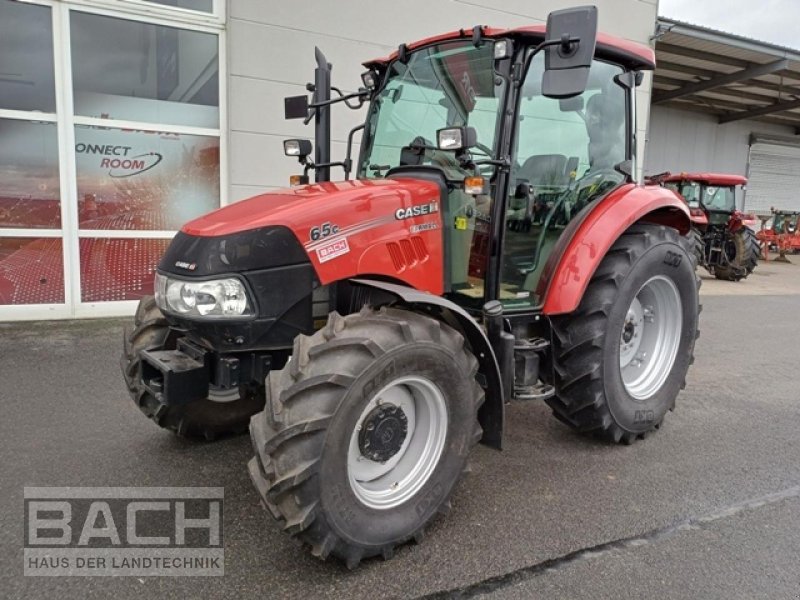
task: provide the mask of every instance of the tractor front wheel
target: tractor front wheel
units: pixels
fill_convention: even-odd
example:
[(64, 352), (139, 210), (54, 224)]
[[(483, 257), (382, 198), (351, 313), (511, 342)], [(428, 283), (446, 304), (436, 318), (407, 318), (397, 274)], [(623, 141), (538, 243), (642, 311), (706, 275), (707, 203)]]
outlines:
[(575, 313), (553, 318), (553, 370), (556, 395), (547, 401), (557, 418), (578, 431), (591, 433), (612, 441), (630, 443), (659, 428), (667, 411), (672, 409), (693, 358), (693, 351), (698, 329), (699, 297), (692, 237), (682, 238), (675, 229), (654, 225), (640, 224), (632, 227), (614, 244), (597, 269)]
[(449, 509), (449, 497), (464, 468), (469, 451), (482, 435), (476, 416), (485, 394), (476, 381), (478, 361), (465, 347), (464, 338), (453, 329), (428, 316), (392, 308), (377, 310), (366, 308), (359, 313), (344, 317), (332, 312), (326, 326), (310, 337), (297, 336), (291, 361), (280, 371), (271, 372), (267, 381), (267, 405), (264, 412), (253, 416), (250, 427), (255, 456), (249, 463), (249, 472), (265, 507), (283, 525), (283, 529), (311, 547), (313, 554), (322, 559), (335, 555), (353, 569), (363, 558), (374, 556), (390, 557), (398, 544), (421, 537), (424, 527), (435, 515)]
[(153, 295), (141, 299), (135, 315), (133, 331), (124, 331), (123, 350), (120, 363), (128, 391), (140, 410), (162, 428), (170, 430), (182, 437), (212, 440), (219, 437), (246, 432), (251, 415), (262, 409), (264, 402), (263, 386), (242, 386), (237, 390), (229, 390), (225, 393), (212, 391), (207, 398), (190, 402), (186, 404), (168, 406), (159, 402), (142, 384), (140, 351), (175, 349), (175, 339), (165, 318), (156, 304)]
[(760, 255), (760, 246), (755, 233), (748, 227), (743, 227), (735, 232), (727, 234), (723, 250), (727, 256), (726, 264), (714, 266), (714, 274), (717, 279), (732, 281), (738, 281), (745, 278), (752, 273), (756, 266)]

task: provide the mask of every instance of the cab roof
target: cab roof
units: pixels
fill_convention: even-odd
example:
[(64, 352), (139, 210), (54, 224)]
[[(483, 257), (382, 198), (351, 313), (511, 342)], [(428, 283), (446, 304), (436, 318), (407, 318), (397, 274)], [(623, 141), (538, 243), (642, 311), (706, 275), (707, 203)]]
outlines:
[(695, 181), (709, 185), (725, 186), (734, 185), (745, 185), (748, 179), (739, 175), (719, 173), (701, 172), (693, 172), (689, 173), (683, 172), (678, 174), (674, 174), (664, 178), (663, 182)]
[[(628, 68), (639, 70), (653, 70), (655, 66), (655, 53), (652, 48), (632, 41), (598, 32), (596, 46), (596, 56), (603, 58), (607, 58), (619, 63)], [(546, 25), (531, 25), (511, 29), (482, 26), (481, 31), (483, 36), (487, 38), (507, 38), (527, 40), (531, 42), (539, 42), (544, 40), (546, 32)], [(473, 28), (455, 30), (406, 44), (406, 48), (410, 51), (433, 43), (472, 38)], [(398, 51), (394, 51), (389, 55), (381, 58), (377, 58), (363, 63), (365, 67), (384, 67), (398, 57)]]

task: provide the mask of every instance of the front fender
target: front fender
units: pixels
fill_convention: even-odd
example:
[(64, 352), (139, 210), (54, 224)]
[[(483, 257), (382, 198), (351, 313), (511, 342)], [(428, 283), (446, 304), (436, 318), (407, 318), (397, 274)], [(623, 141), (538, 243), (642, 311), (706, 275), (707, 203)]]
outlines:
[[(479, 363), (480, 370), (486, 381), (486, 398), (478, 413), (479, 422), (483, 430), (482, 443), (501, 450), (504, 421), (504, 400), (502, 379), (499, 366), (493, 349), (485, 332), (478, 322), (459, 306), (445, 298), (404, 286), (375, 280), (363, 279), (352, 279), (350, 283), (376, 289), (388, 293), (410, 307), (417, 307), (424, 310), (430, 316), (452, 316), (471, 347), (474, 355)], [(441, 319), (447, 323), (447, 318)], [(432, 308), (435, 314), (431, 314)]]
[(669, 190), (660, 187), (626, 184), (614, 190), (571, 222), (559, 239), (545, 266), (537, 288), (537, 295), (543, 299), (542, 311), (549, 316), (573, 312), (577, 308), (593, 274), (612, 245), (631, 225), (639, 221), (644, 221), (674, 227), (684, 236), (691, 229), (690, 211), (685, 203)]

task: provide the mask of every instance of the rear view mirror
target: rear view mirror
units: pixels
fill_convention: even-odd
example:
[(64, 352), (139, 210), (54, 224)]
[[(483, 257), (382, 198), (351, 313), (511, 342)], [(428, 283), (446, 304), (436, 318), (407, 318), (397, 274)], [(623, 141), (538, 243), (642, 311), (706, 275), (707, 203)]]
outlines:
[(589, 72), (594, 54), (597, 34), (597, 8), (593, 6), (586, 6), (551, 12), (548, 17), (547, 24), (546, 42), (552, 42), (545, 47), (545, 69), (542, 80), (542, 92), (544, 96), (555, 98), (568, 98), (582, 94), (587, 86)]
[(301, 96), (285, 97), (285, 119), (289, 120), (292, 119), (305, 119), (308, 115), (308, 98), (305, 94)]

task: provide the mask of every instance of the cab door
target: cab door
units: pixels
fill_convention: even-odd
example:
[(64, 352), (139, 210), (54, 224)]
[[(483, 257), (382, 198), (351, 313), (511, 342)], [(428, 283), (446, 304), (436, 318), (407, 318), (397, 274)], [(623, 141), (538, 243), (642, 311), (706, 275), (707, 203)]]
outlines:
[(626, 126), (628, 109), (627, 91), (613, 79), (623, 72), (621, 67), (596, 60), (592, 62), (587, 88), (581, 95), (567, 99), (547, 98), (540, 93), (545, 58), (543, 52), (532, 60), (520, 92), (516, 131), (512, 146), (512, 162), (509, 191), (506, 201), (504, 243), (501, 264), (499, 298), (508, 308), (534, 307), (540, 304), (535, 291), (546, 260), (569, 223), (583, 208), (596, 201), (625, 180), (625, 176), (614, 168), (630, 155)]

